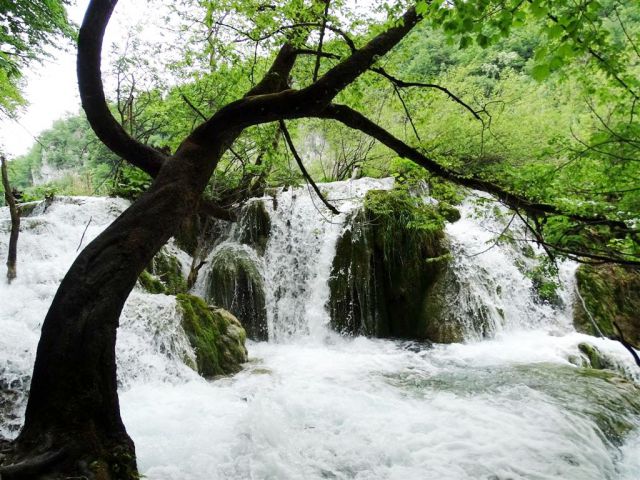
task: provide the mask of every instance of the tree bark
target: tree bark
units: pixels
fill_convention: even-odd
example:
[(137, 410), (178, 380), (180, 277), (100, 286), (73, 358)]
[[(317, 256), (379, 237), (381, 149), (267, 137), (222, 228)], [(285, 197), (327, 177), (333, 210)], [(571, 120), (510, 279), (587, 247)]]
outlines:
[(8, 251), (7, 266), (7, 280), (9, 284), (16, 278), (17, 272), (16, 266), (17, 260), (17, 244), (19, 235), (20, 223), (20, 216), (16, 204), (9, 180), (7, 168), (7, 162), (5, 156), (0, 156), (2, 182), (4, 190), (5, 199), (9, 208), (11, 221), (11, 227)]

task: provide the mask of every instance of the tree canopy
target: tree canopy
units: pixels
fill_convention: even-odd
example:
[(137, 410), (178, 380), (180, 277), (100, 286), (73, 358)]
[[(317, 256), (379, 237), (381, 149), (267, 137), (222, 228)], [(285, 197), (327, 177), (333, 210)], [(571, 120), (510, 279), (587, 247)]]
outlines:
[(20, 79), (25, 68), (35, 60), (41, 59), (48, 54), (48, 48), (58, 46), (58, 40), (62, 37), (73, 38), (74, 31), (67, 18), (66, 7), (70, 4), (70, 0), (1, 0), (0, 5), (0, 110), (6, 114), (14, 111), (16, 107), (24, 102), (20, 92)]

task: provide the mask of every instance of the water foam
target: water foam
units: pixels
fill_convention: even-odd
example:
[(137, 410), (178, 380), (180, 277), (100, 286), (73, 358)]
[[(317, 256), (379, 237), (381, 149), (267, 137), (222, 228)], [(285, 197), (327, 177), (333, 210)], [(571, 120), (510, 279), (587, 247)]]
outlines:
[[(492, 339), (471, 335), (468, 343), (427, 347), (406, 342), (360, 338), (346, 339), (326, 331), (327, 280), (335, 241), (349, 212), (358, 207), (367, 188), (389, 188), (392, 182), (365, 180), (321, 186), (343, 213), (332, 218), (302, 190), (278, 193), (276, 208), (267, 202), (274, 227), (265, 258), (264, 271), (272, 295), (268, 308), (276, 342), (248, 344), (251, 360), (237, 376), (206, 382), (182, 363), (194, 355), (180, 327), (174, 297), (133, 291), (124, 310), (117, 342), (122, 415), (136, 446), (141, 472), (152, 480), (257, 479), (536, 479), (636, 479), (640, 474), (640, 418), (629, 405), (635, 388), (618, 377), (596, 374), (573, 366), (568, 359), (578, 353), (577, 344), (587, 340), (632, 372), (631, 358), (618, 343), (574, 333), (570, 326), (570, 265), (564, 274), (564, 310), (535, 302), (529, 280), (513, 265), (519, 256), (510, 246), (500, 245), (480, 255), (468, 255), (486, 249), (489, 231), (501, 230), (504, 220), (493, 218), (487, 209), (474, 216), (472, 204), (463, 205), (463, 220), (446, 228), (455, 251), (468, 254), (458, 261), (460, 283), (470, 289), (460, 301), (483, 303), (493, 317)], [(15, 408), (1, 420), (0, 435), (13, 437), (19, 425), (41, 323), (60, 280), (77, 254), (76, 249), (90, 217), (84, 244), (94, 237), (128, 205), (119, 199), (83, 198), (58, 200), (45, 211), (23, 220), (17, 280), (10, 286), (0, 282), (0, 384), (13, 386)], [(625, 438), (612, 438), (603, 419), (625, 421), (634, 428)], [(8, 229), (8, 211), (0, 208), (0, 229)], [(0, 235), (0, 252), (6, 252), (6, 235)]]

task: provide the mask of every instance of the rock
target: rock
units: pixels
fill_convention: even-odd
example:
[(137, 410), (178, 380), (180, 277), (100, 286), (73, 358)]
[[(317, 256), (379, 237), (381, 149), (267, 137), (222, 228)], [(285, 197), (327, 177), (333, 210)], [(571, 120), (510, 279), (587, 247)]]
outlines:
[(42, 202), (40, 201), (32, 201), (18, 204), (18, 208), (19, 212), (21, 218), (28, 217), (34, 214), (34, 211), (39, 207)]
[(239, 321), (228, 311), (218, 308), (211, 307), (201, 298), (193, 295), (185, 294), (179, 294), (176, 298), (182, 314), (182, 325), (196, 354), (196, 370), (203, 376), (209, 378), (218, 375), (234, 374), (242, 369), (241, 364), (248, 360), (247, 351), (245, 346), (246, 334)]
[(570, 363), (578, 367), (584, 368), (589, 367), (589, 363), (588, 362), (583, 356), (579, 355), (569, 355), (567, 359)]
[(338, 241), (329, 284), (330, 292), (329, 308), (332, 328), (343, 333), (417, 340), (456, 341), (460, 339), (455, 327), (433, 328), (433, 322), (439, 321), (436, 308), (426, 304), (430, 292), (444, 272), (449, 256), (444, 240), (444, 222), (435, 205), (426, 205), (403, 190), (369, 191), (365, 198), (364, 208), (354, 215), (350, 224)]
[[(640, 343), (640, 283), (640, 269), (631, 267), (608, 265), (593, 266), (587, 265), (581, 265), (576, 272), (576, 284), (579, 295), (574, 296), (574, 325), (577, 331), (593, 335), (617, 336), (618, 334), (614, 326), (614, 322), (620, 327), (622, 334), (627, 341), (636, 345)], [(597, 324), (597, 330), (593, 323)]]
[(207, 301), (228, 310), (239, 319), (250, 338), (256, 340), (266, 340), (268, 335), (264, 288), (262, 275), (258, 267), (259, 260), (249, 248), (227, 245), (220, 248), (211, 259), (209, 276), (207, 280)]
[(615, 368), (615, 365), (605, 356), (600, 352), (598, 348), (591, 344), (585, 342), (578, 344), (578, 349), (585, 355), (588, 360), (590, 367), (598, 370)]
[(239, 225), (241, 231), (239, 239), (240, 243), (248, 245), (255, 249), (260, 255), (264, 255), (270, 232), (271, 226), (271, 221), (263, 200), (252, 200), (245, 205), (240, 216)]
[(442, 217), (446, 219), (448, 222), (453, 223), (461, 219), (461, 214), (459, 210), (448, 203), (444, 202), (439, 202), (437, 207), (438, 211)]
[(187, 288), (187, 282), (183, 275), (182, 266), (177, 257), (169, 253), (170, 252), (164, 246), (154, 257), (150, 263), (140, 276), (139, 281), (140, 285), (150, 293), (158, 294), (161, 293), (174, 295), (180, 293), (186, 292)]
[(158, 278), (151, 274), (146, 270), (144, 270), (139, 277), (138, 281), (141, 287), (149, 293), (156, 294), (162, 294), (167, 292), (165, 286)]

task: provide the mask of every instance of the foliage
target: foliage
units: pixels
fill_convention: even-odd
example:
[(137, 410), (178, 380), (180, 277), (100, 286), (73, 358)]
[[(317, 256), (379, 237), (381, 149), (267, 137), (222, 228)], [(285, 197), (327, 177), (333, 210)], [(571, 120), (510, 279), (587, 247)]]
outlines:
[[(389, 191), (385, 190), (371, 190), (365, 195), (364, 208), (368, 221), (374, 225), (379, 244), (383, 247), (385, 258), (403, 258), (403, 255), (424, 256), (424, 260), (438, 258), (439, 254), (433, 254), (441, 250), (441, 242), (444, 236), (444, 218), (436, 206), (425, 204), (421, 198), (412, 194), (405, 188), (400, 187)], [(415, 253), (416, 249), (423, 251), (421, 255)], [(428, 256), (424, 252), (431, 252)]]
[(150, 185), (152, 180), (149, 175), (134, 167), (125, 165), (118, 169), (113, 179), (109, 183), (109, 195), (118, 196), (129, 199), (134, 200), (147, 190)]
[(545, 302), (557, 305), (561, 302), (558, 293), (560, 284), (557, 265), (547, 257), (542, 257), (534, 267), (525, 270), (525, 275), (532, 280), (533, 287), (539, 299)]
[(150, 263), (140, 276), (139, 281), (142, 286), (148, 293), (174, 295), (187, 291), (187, 284), (182, 272), (182, 266), (177, 257), (173, 255), (167, 250), (163, 248), (155, 255)]
[(72, 38), (74, 32), (67, 18), (65, 7), (70, 4), (70, 0), (1, 0), (0, 8), (0, 112), (10, 113), (14, 111), (17, 106), (24, 102), (20, 94), (20, 87), (19, 83), (23, 70), (34, 60), (43, 58), (46, 54), (46, 48), (50, 46), (57, 47), (60, 37)]

